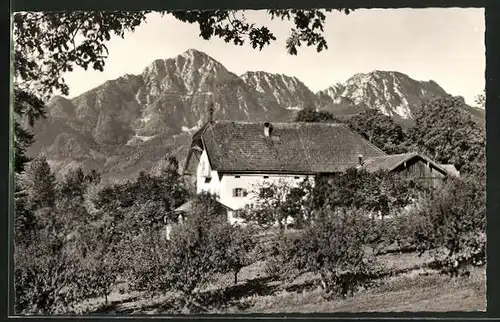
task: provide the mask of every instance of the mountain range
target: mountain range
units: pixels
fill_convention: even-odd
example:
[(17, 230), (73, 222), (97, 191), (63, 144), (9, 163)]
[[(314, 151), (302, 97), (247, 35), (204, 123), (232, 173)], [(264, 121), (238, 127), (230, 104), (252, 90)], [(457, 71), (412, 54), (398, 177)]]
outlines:
[[(140, 171), (160, 168), (167, 157), (172, 155), (183, 161), (186, 155), (191, 136), (207, 119), (209, 106), (214, 105), (214, 119), (281, 122), (291, 121), (299, 109), (311, 108), (329, 111), (340, 117), (348, 117), (370, 108), (379, 110), (403, 124), (411, 124), (412, 111), (428, 98), (446, 96), (446, 91), (433, 81), (425, 82), (414, 80), (405, 74), (393, 71), (375, 71), (365, 74), (356, 74), (345, 82), (336, 84), (315, 94), (301, 81), (295, 77), (258, 71), (250, 71), (239, 76), (229, 71), (219, 62), (204, 53), (193, 48), (173, 58), (155, 60), (138, 75), (126, 75), (107, 82), (72, 99), (56, 96), (47, 103), (47, 118), (38, 121), (33, 129), (36, 141), (28, 151), (31, 156), (45, 155), (56, 173), (61, 174), (74, 167), (81, 166), (85, 169), (97, 169), (101, 171), (104, 179), (119, 180), (133, 177)], [(473, 107), (467, 107), (475, 118), (484, 121), (484, 111)]]

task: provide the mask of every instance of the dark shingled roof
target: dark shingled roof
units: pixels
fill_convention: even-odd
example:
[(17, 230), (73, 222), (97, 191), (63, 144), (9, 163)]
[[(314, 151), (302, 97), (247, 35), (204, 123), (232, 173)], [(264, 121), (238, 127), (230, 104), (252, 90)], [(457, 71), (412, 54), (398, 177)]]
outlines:
[(271, 123), (272, 129), (270, 137), (264, 136), (264, 123), (259, 123), (224, 121), (215, 121), (210, 123), (199, 132), (210, 161), (212, 168), (220, 172), (240, 172), (311, 173), (328, 173), (344, 171), (346, 168), (358, 165), (358, 156), (361, 155), (365, 158), (385, 156), (384, 152), (342, 124), (326, 123)]
[(367, 159), (363, 164), (363, 168), (370, 172), (382, 170), (392, 171), (398, 167), (404, 162), (408, 161), (415, 157), (420, 158), (434, 165), (434, 167), (441, 171), (444, 175), (450, 173), (441, 165), (433, 161), (426, 157), (415, 152), (411, 152), (409, 153), (399, 154), (393, 155), (389, 155)]

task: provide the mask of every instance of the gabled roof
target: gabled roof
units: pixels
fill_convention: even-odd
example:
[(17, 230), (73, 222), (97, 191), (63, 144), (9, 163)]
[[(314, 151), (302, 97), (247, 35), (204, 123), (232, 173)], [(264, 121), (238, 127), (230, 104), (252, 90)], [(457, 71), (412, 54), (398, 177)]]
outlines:
[(411, 152), (409, 153), (399, 154), (393, 155), (389, 155), (367, 159), (363, 164), (363, 168), (370, 172), (374, 172), (380, 170), (393, 171), (405, 162), (407, 162), (415, 158), (419, 158), (433, 165), (437, 169), (444, 174), (448, 174), (448, 171), (441, 165), (422, 155), (415, 152)]
[(203, 151), (202, 144), (202, 140), (201, 138), (206, 128), (211, 122), (207, 122), (196, 132), (193, 134), (190, 149), (183, 168), (183, 174), (192, 174), (196, 173), (196, 167), (199, 161)]
[[(197, 134), (207, 152), (212, 169), (222, 172), (261, 173), (302, 173), (306, 174), (339, 172), (358, 164), (358, 156), (362, 154), (365, 159), (387, 155), (382, 151), (359, 135), (351, 131), (346, 125), (331, 123), (271, 123), (272, 128), (271, 137), (264, 136), (264, 123), (224, 121), (214, 121), (209, 123), (201, 130)], [(191, 159), (191, 152), (187, 159)]]
[[(184, 213), (188, 212), (192, 209), (193, 205), (193, 200), (190, 200), (180, 206), (174, 210), (174, 213)], [(218, 201), (215, 201), (219, 204), (224, 208), (229, 211), (233, 211), (233, 209), (225, 205)]]

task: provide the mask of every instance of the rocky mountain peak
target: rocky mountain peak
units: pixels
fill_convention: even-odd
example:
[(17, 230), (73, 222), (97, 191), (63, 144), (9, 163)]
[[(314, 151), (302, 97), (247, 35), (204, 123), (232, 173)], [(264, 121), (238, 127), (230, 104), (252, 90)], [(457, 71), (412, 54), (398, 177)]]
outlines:
[(432, 81), (423, 82), (415, 80), (403, 73), (395, 71), (388, 71), (376, 70), (369, 73), (357, 73), (343, 83), (335, 85), (325, 90), (318, 93), (323, 105), (338, 104), (341, 102), (349, 102), (356, 105), (361, 105), (371, 108), (378, 109), (386, 115), (398, 117), (405, 119), (410, 119), (412, 114), (413, 109), (421, 104), (423, 100), (433, 97), (443, 96), (447, 93), (436, 83)]
[(377, 71), (356, 74), (345, 82), (336, 84), (315, 94), (301, 81), (296, 77), (262, 71), (250, 71), (238, 76), (228, 70), (219, 62), (206, 54), (195, 49), (190, 49), (172, 58), (154, 60), (138, 75), (127, 74), (114, 80), (109, 81), (72, 99), (57, 97), (51, 100), (48, 105), (49, 117), (37, 123), (34, 130), (36, 142), (30, 149), (31, 156), (46, 152), (55, 171), (61, 173), (74, 166), (82, 166), (88, 169), (101, 169), (109, 177), (127, 178), (142, 170), (147, 170), (167, 155), (176, 155), (182, 161), (190, 142), (190, 137), (207, 119), (209, 106), (214, 103), (214, 119), (265, 122), (284, 122), (292, 120), (297, 110), (308, 107), (319, 109), (325, 107), (338, 116), (347, 117), (369, 108), (377, 109), (396, 118), (411, 118), (411, 109), (427, 97), (447, 95), (434, 81), (422, 82), (416, 81), (404, 74), (393, 71)]

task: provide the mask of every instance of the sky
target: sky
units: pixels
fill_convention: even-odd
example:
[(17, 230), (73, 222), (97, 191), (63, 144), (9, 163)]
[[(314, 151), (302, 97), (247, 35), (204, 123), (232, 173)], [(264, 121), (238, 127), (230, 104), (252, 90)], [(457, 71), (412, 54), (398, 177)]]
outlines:
[(314, 48), (300, 47), (297, 56), (288, 55), (285, 46), (285, 41), (293, 25), (290, 21), (271, 20), (265, 11), (245, 11), (246, 19), (268, 27), (278, 39), (260, 52), (247, 44), (241, 47), (226, 43), (222, 40), (215, 38), (207, 41), (199, 37), (199, 27), (195, 24), (183, 23), (168, 15), (162, 16), (156, 13), (148, 15), (146, 23), (124, 37), (111, 39), (108, 44), (109, 55), (103, 72), (78, 69), (63, 76), (70, 88), (70, 97), (74, 97), (111, 79), (115, 79), (125, 74), (140, 74), (153, 60), (172, 58), (192, 47), (204, 52), (221, 63), (231, 72), (240, 75), (247, 71), (263, 71), (297, 77), (315, 92), (326, 88), (338, 82), (344, 82), (356, 73), (364, 73), (376, 70), (399, 71), (417, 80), (434, 80), (450, 94), (463, 96), (468, 104), (475, 105), (474, 98), (485, 88), (484, 8), (428, 8), (424, 9), (358, 9), (348, 15), (340, 12), (333, 12), (327, 15), (324, 32), (329, 49), (318, 54)]

